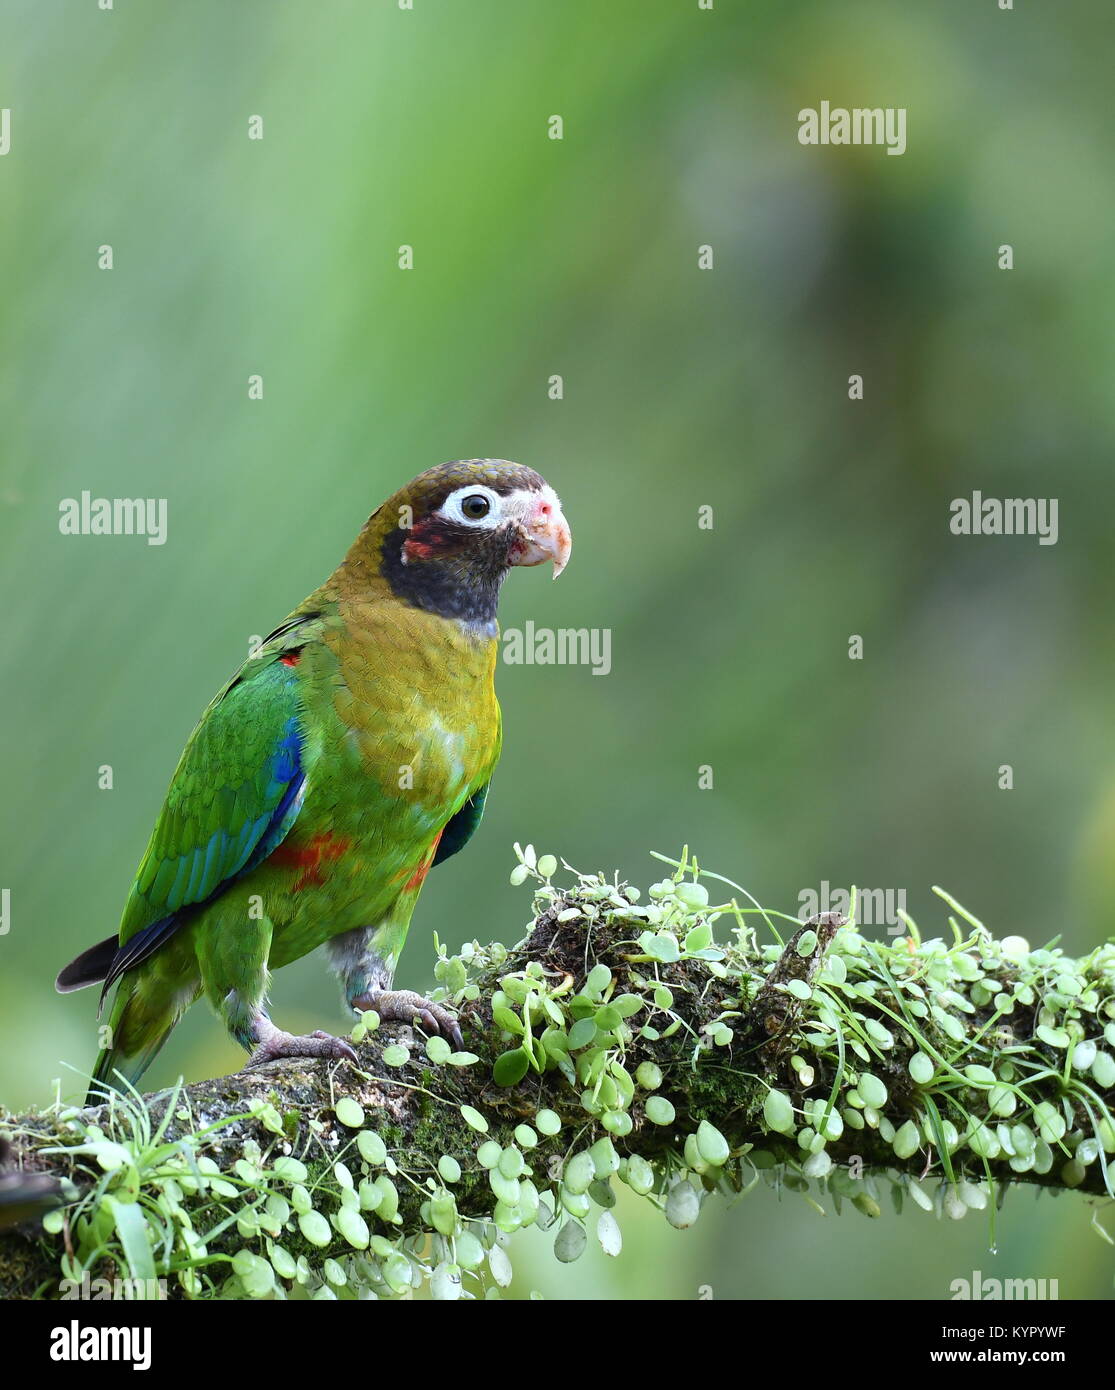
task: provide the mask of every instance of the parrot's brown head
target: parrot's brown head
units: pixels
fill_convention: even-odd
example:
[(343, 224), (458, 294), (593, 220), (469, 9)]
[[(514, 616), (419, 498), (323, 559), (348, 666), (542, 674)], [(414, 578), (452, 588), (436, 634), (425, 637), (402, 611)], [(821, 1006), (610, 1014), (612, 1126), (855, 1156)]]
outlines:
[(555, 579), (567, 563), (573, 541), (557, 495), (536, 471), (505, 460), (467, 460), (443, 464), (421, 473), (384, 504), (369, 522), (373, 539), (379, 550), (380, 571), (397, 597), (439, 615), (485, 626), (494, 622), (499, 589), (510, 568), (552, 562)]

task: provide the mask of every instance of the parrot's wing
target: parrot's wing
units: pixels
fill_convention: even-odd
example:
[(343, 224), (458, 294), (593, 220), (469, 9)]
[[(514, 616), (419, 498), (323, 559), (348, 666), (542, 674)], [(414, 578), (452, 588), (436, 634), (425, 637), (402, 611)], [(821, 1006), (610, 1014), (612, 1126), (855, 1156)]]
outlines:
[(434, 867), (460, 851), (468, 843), (481, 821), (490, 784), (490, 780), (475, 793), (447, 823), (440, 838), (432, 863)]
[(119, 948), (106, 978), (104, 990), (157, 949), (181, 923), (184, 908), (209, 902), (261, 862), (282, 842), (297, 818), (305, 793), (307, 760), (299, 718), (296, 667), (298, 649), (307, 636), (290, 623), (277, 631), (208, 707), (186, 745), (125, 907)]

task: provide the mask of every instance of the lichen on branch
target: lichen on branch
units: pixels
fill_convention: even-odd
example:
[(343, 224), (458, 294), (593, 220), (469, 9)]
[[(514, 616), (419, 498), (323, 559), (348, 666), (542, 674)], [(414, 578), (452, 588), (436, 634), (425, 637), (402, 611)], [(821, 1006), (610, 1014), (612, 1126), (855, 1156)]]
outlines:
[(353, 1032), (360, 1064), (287, 1061), (146, 1098), (132, 1093), (86, 1111), (60, 1104), (4, 1124), (24, 1170), (65, 1183), (64, 1201), (35, 1223), (0, 1236), (0, 1297), (59, 1297), (101, 1278), (184, 1298), (354, 1298), (410, 1296), (420, 1288), (439, 1298), (494, 1296), (511, 1283), (514, 1232), (534, 1224), (552, 1233), (556, 1259), (574, 1261), (593, 1238), (611, 1255), (621, 1253), (615, 1184), (627, 1185), (681, 1229), (695, 1223), (704, 1204), (768, 1183), (839, 1210), (843, 1202), (877, 1216), (882, 1195), (954, 1218), (991, 1206), (1015, 1181), (1111, 1197), (1115, 1146), (1115, 946), (1106, 942), (1081, 960), (1010, 937), (1000, 941), (946, 895), (948, 934), (924, 940), (909, 918), (902, 939), (872, 940), (851, 921), (828, 912), (780, 936), (777, 914), (747, 905), (748, 894), (683, 855), (646, 896), (614, 877), (578, 873), (526, 847), (511, 878), (534, 885), (533, 921), (518, 946), (472, 944), (452, 957), (439, 947), (439, 996), (458, 1007), (469, 1052), (365, 1014)]

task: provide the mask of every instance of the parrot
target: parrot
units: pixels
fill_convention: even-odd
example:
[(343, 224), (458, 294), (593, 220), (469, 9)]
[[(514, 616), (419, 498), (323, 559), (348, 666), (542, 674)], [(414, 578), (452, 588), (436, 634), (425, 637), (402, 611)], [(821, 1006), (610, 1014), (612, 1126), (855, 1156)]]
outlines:
[(186, 1010), (203, 995), (254, 1066), (286, 1057), (356, 1058), (348, 1041), (321, 1031), (297, 1037), (278, 1028), (268, 1014), (271, 972), (324, 945), (349, 1010), (415, 1025), (462, 1047), (458, 1020), (447, 1007), (391, 984), (427, 871), (463, 849), (480, 823), (502, 741), (501, 715), (493, 684), (499, 644), (496, 601), (510, 568), (551, 563), (555, 579), (568, 563), (573, 539), (556, 493), (534, 469), (508, 460), (472, 459), (444, 463), (420, 473), (372, 513), (335, 572), (260, 643), (207, 707), (187, 742), (125, 903), (119, 932), (84, 951), (58, 974), (55, 987), (63, 994), (99, 983), (101, 1008), (116, 985), (106, 1038), (93, 1072), (89, 1098), (138, 1082)]

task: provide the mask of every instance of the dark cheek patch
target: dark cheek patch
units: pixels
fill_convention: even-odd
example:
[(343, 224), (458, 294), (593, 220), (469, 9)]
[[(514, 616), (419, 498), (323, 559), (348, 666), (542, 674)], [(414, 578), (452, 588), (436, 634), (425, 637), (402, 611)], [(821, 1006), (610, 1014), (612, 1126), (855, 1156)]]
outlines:
[(409, 531), (394, 529), (384, 538), (382, 553), (382, 570), (396, 595), (432, 613), (472, 623), (489, 624), (494, 620), (500, 582), (506, 573), (511, 534), (463, 527), (430, 514), (415, 522)]

